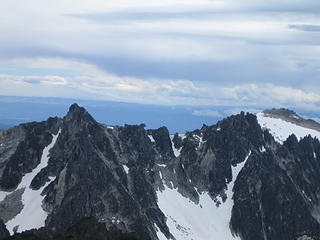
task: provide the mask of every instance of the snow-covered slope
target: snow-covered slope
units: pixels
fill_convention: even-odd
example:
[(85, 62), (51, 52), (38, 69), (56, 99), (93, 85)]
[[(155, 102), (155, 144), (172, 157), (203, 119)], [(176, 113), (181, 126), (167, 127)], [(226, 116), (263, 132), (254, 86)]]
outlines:
[[(158, 205), (167, 218), (167, 226), (169, 227), (170, 233), (174, 236), (176, 240), (205, 240), (209, 239), (214, 240), (230, 240), (241, 239), (232, 235), (229, 227), (229, 223), (231, 218), (231, 213), (233, 205), (232, 195), (233, 195), (232, 189), (235, 181), (242, 168), (252, 152), (249, 152), (245, 160), (232, 169), (233, 180), (228, 185), (226, 192), (227, 198), (225, 202), (220, 199), (218, 199), (221, 204), (218, 206), (212, 199), (207, 192), (199, 193), (199, 204), (196, 204), (187, 198), (183, 197), (178, 191), (177, 189), (172, 189), (166, 186), (164, 191), (157, 190), (158, 201)], [(158, 238), (162, 240), (168, 239), (158, 230)]]
[[(24, 206), (21, 212), (17, 216), (6, 223), (6, 226), (12, 235), (14, 226), (19, 226), (17, 231), (20, 232), (34, 228), (39, 228), (43, 226), (47, 217), (47, 213), (41, 208), (43, 198), (46, 196), (42, 196), (41, 193), (43, 190), (55, 178), (50, 178), (50, 181), (44, 186), (38, 190), (33, 190), (29, 187), (33, 179), (43, 168), (47, 166), (49, 157), (49, 153), (50, 149), (54, 146), (57, 139), (59, 135), (60, 131), (56, 134), (58, 135), (53, 135), (52, 142), (48, 146), (44, 148), (41, 159), (41, 161), (37, 167), (31, 172), (25, 175), (22, 180), (17, 189), (24, 189), (22, 196), (22, 202)], [(11, 193), (6, 193), (7, 195)]]
[(264, 128), (268, 129), (273, 136), (274, 136), (275, 140), (282, 144), (291, 134), (295, 134), (298, 139), (302, 138), (310, 134), (312, 137), (316, 137), (320, 140), (320, 132), (317, 131), (312, 129), (299, 126), (290, 122), (288, 122), (278, 118), (269, 117), (265, 116), (263, 112), (259, 112), (261, 113), (257, 113), (257, 118), (258, 122), (262, 128)]

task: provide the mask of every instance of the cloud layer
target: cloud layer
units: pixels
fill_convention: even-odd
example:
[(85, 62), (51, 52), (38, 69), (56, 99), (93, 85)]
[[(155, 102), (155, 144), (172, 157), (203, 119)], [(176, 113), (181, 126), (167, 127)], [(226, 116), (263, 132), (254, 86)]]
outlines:
[[(29, 1), (4, 0), (1, 7), (0, 40), (0, 94), (9, 95), (55, 96), (91, 99), (102, 99), (141, 103), (171, 105), (222, 105), (276, 107), (280, 106), (318, 109), (320, 101), (320, 60), (319, 15), (320, 3), (310, 0), (286, 1), (275, 1), (271, 0), (260, 2), (249, 0), (242, 1), (228, 0), (169, 0), (159, 1), (141, 0), (132, 2), (128, 0), (92, 1), (52, 1), (34, 0), (31, 6)], [(215, 114), (212, 112), (195, 112), (196, 114)]]

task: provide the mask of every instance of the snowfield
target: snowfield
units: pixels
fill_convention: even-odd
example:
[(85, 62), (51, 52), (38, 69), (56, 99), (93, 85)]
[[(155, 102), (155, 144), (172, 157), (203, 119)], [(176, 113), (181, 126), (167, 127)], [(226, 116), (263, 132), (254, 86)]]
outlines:
[[(41, 161), (37, 167), (31, 172), (26, 174), (23, 178), (17, 189), (24, 189), (24, 192), (22, 196), (22, 202), (24, 207), (20, 213), (14, 218), (8, 221), (6, 224), (7, 229), (10, 231), (10, 234), (13, 234), (13, 229), (15, 226), (19, 226), (17, 231), (20, 232), (34, 228), (39, 228), (45, 226), (45, 221), (47, 217), (47, 213), (42, 209), (42, 202), (45, 196), (41, 196), (41, 193), (45, 187), (49, 185), (55, 178), (50, 178), (50, 181), (46, 183), (43, 187), (38, 190), (33, 190), (29, 187), (34, 177), (44, 168), (48, 165), (49, 156), (49, 152), (55, 144), (60, 133), (60, 129), (57, 134), (53, 136), (52, 142), (48, 146), (44, 148), (41, 159)], [(7, 195), (11, 193), (6, 193)]]
[(312, 137), (316, 137), (320, 140), (320, 132), (317, 131), (312, 129), (302, 127), (297, 125), (277, 118), (267, 117), (261, 112), (257, 114), (257, 118), (258, 122), (262, 128), (267, 129), (268, 129), (275, 139), (275, 140), (281, 144), (292, 134), (295, 134), (298, 140), (310, 134)]
[[(204, 192), (199, 194), (200, 197), (199, 204), (196, 204), (187, 198), (183, 197), (176, 189), (172, 189), (166, 186), (164, 191), (157, 190), (158, 201), (158, 205), (167, 218), (167, 225), (171, 234), (175, 237), (176, 240), (209, 240), (207, 239), (216, 240), (230, 240), (241, 239), (238, 237), (232, 235), (229, 226), (233, 202), (232, 198), (233, 194), (232, 190), (237, 177), (251, 153), (251, 150), (243, 162), (232, 168), (233, 181), (228, 184), (226, 192), (227, 196), (227, 200), (224, 202), (220, 199), (221, 204), (217, 206), (208, 193)], [(157, 235), (160, 240), (167, 240), (163, 233), (157, 228)]]

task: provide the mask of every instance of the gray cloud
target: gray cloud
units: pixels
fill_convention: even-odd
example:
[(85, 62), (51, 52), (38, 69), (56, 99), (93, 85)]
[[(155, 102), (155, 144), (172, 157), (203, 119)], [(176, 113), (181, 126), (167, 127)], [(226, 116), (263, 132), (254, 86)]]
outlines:
[(285, 13), (304, 14), (319, 14), (320, 5), (318, 1), (308, 0), (303, 1), (301, 0), (293, 2), (285, 0), (280, 2), (278, 1), (264, 1), (263, 3), (251, 0), (238, 1), (232, 0), (226, 0), (224, 6), (218, 6), (209, 2), (204, 7), (198, 6), (195, 4), (191, 7), (180, 9), (175, 8), (171, 9), (167, 7), (147, 7), (140, 9), (127, 9), (120, 11), (119, 10), (102, 12), (74, 14), (65, 14), (65, 16), (80, 18), (101, 22), (105, 22), (107, 23), (114, 22), (137, 21), (167, 20), (170, 19), (218, 19), (227, 16), (232, 18), (245, 14), (246, 16), (264, 13), (269, 14)]
[(24, 82), (32, 84), (41, 84), (41, 80), (40, 79), (30, 78), (25, 77), (25, 78), (20, 79)]
[(315, 32), (320, 32), (320, 25), (312, 25), (304, 24), (296, 25), (298, 24), (294, 24), (292, 25), (288, 25), (289, 28), (293, 29), (302, 30), (300, 31)]

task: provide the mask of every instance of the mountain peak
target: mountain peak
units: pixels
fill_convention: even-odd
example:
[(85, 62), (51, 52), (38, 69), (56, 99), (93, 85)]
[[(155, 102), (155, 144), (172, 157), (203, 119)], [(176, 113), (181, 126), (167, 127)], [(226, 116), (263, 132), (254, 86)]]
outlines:
[(88, 113), (84, 107), (80, 107), (76, 102), (69, 107), (69, 110), (65, 118), (67, 121), (70, 120), (75, 120), (80, 121), (82, 119), (86, 121), (95, 121), (92, 116)]
[(69, 110), (68, 115), (70, 112), (74, 112), (85, 111), (85, 109), (84, 108), (79, 106), (77, 103), (73, 103), (69, 108)]

